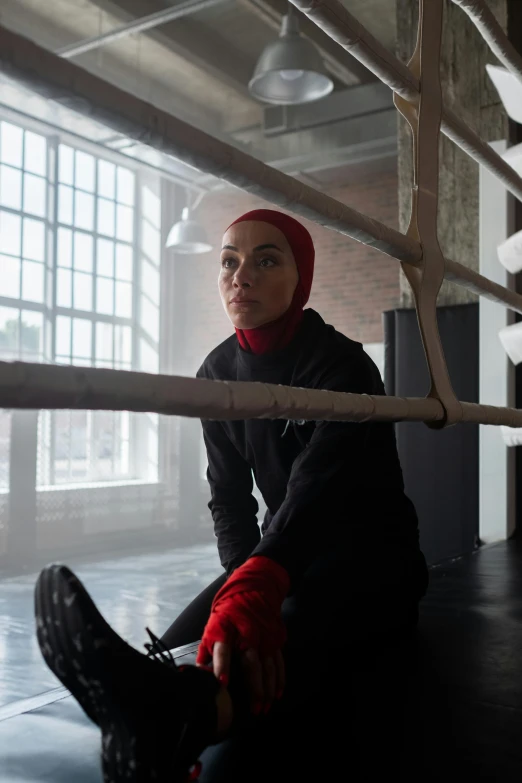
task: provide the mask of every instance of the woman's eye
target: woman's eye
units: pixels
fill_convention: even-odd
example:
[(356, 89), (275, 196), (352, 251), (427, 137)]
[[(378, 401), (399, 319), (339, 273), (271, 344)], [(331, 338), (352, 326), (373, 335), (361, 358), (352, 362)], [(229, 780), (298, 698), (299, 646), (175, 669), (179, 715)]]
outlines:
[(264, 258), (260, 260), (260, 265), (266, 267), (272, 266), (276, 263), (273, 259), (269, 258)]
[(234, 259), (230, 258), (224, 258), (221, 263), (223, 268), (227, 269), (232, 268), (232, 267), (234, 263)]

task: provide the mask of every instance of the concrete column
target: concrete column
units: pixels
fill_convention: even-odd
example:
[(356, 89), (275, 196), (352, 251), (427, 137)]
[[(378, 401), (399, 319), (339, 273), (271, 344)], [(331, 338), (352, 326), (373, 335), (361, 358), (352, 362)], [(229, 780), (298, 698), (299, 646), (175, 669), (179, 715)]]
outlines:
[(36, 490), (37, 468), (38, 410), (12, 410), (10, 446), (10, 466), (7, 552), (10, 567), (18, 567), (31, 563), (37, 549), (37, 501)]
[[(441, 68), (444, 101), (486, 141), (508, 138), (508, 122), (497, 93), (487, 75), (484, 64), (497, 62), (475, 27), (460, 8), (449, 0), (445, 0)], [(441, 133), (440, 162), (439, 242), (445, 255), (477, 271), (479, 263), (479, 166)], [(399, 114), (398, 140), (399, 212), (400, 230), (404, 232), (408, 226), (410, 214), (412, 174), (412, 151), (410, 130)], [(414, 50), (417, 32), (419, 0), (397, 0), (397, 55), (406, 63)], [(440, 292), (438, 302), (440, 306), (462, 304), (476, 301), (477, 296), (459, 286), (445, 282)], [(488, 0), (488, 5), (504, 29), (508, 29), (511, 0)], [(408, 282), (400, 271), (401, 307), (413, 307), (413, 299)]]

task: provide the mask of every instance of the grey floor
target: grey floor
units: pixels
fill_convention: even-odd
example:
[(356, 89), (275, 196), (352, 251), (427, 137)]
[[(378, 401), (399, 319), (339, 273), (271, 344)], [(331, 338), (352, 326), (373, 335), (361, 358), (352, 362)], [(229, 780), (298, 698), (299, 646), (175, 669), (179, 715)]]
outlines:
[[(143, 643), (148, 639), (145, 626), (160, 636), (191, 600), (222, 571), (215, 544), (206, 544), (166, 552), (113, 559), (89, 564), (68, 562), (86, 586), (105, 618), (128, 642), (143, 651)], [(60, 683), (45, 666), (35, 640), (33, 610), (33, 590), (37, 574), (0, 580), (0, 706), (40, 693)]]

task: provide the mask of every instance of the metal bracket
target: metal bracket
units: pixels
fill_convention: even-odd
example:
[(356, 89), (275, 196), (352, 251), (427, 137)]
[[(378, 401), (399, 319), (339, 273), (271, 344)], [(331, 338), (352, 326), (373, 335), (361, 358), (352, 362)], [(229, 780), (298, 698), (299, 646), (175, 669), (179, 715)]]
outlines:
[(394, 93), (394, 104), (411, 127), (413, 143), (413, 178), (411, 216), (406, 235), (419, 241), (422, 249), (422, 257), (416, 265), (400, 263), (413, 291), (419, 326), (431, 380), (431, 387), (427, 397), (437, 399), (444, 408), (445, 416), (442, 422), (430, 423), (426, 426), (441, 428), (457, 423), (462, 419), (462, 407), (452, 387), (440, 338), (437, 319), (437, 297), (444, 278), (445, 260), (438, 242), (437, 223), (439, 168), (439, 141), (442, 112), (442, 95), (440, 77), (440, 55), (442, 32), (443, 0), (420, 0), (418, 33), (416, 47), (407, 67), (420, 81), (420, 95), (410, 102)]

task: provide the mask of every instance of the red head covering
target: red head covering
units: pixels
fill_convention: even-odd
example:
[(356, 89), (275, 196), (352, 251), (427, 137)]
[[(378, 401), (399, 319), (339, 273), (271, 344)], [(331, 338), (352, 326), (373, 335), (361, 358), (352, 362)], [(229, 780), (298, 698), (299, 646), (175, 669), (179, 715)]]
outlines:
[(306, 228), (294, 218), (274, 210), (258, 209), (244, 214), (231, 224), (227, 229), (238, 223), (248, 221), (257, 221), (269, 223), (277, 228), (284, 234), (293, 253), (299, 275), (299, 279), (290, 305), (287, 311), (277, 320), (253, 329), (242, 330), (236, 328), (236, 334), (242, 348), (255, 354), (263, 354), (284, 348), (292, 339), (303, 318), (303, 309), (309, 298), (313, 279), (315, 251), (312, 238)]

